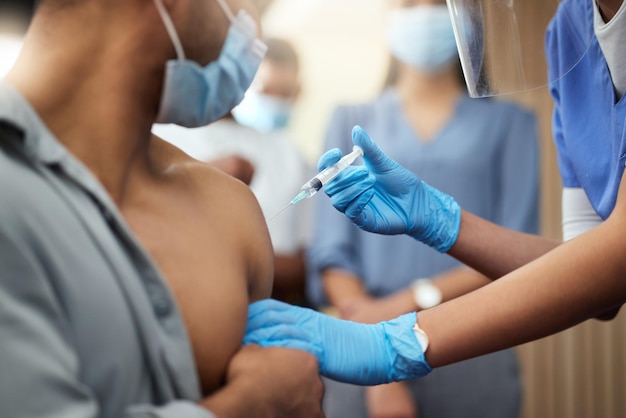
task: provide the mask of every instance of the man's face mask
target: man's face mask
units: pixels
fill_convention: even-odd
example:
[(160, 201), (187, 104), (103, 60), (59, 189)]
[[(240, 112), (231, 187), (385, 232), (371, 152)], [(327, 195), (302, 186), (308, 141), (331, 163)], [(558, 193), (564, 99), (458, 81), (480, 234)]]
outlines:
[(254, 77), (267, 49), (264, 43), (257, 38), (257, 28), (253, 18), (242, 9), (235, 17), (223, 0), (217, 0), (231, 24), (218, 59), (203, 67), (193, 61), (186, 59), (181, 43), (170, 17), (161, 0), (154, 0), (179, 58), (167, 62), (163, 89), (157, 123), (171, 123), (190, 128), (204, 126), (224, 116), (241, 101)]

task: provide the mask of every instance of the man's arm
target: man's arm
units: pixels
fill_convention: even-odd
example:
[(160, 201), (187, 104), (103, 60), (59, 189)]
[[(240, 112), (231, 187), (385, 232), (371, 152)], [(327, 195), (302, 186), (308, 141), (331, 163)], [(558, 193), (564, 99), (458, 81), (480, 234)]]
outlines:
[(213, 395), (203, 401), (202, 405), (221, 418), (238, 418), (249, 417), (254, 410), (254, 417), (322, 417), (321, 406), (323, 387), (318, 371), (318, 365), (315, 357), (303, 351), (280, 348), (261, 348), (252, 344), (241, 349), (231, 362), (225, 386)]

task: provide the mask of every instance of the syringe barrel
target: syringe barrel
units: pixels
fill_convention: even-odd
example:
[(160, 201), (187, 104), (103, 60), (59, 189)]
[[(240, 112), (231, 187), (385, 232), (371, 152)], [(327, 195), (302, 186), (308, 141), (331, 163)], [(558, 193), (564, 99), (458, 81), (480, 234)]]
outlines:
[(354, 146), (352, 152), (342, 157), (338, 162), (322, 171), (315, 176), (314, 179), (318, 179), (321, 183), (320, 188), (325, 185), (333, 179), (339, 174), (352, 164), (359, 157), (363, 155), (363, 151), (360, 147)]
[(307, 190), (311, 189), (317, 191), (319, 191), (323, 186), (323, 182), (316, 176), (304, 185), (302, 186), (301, 190)]

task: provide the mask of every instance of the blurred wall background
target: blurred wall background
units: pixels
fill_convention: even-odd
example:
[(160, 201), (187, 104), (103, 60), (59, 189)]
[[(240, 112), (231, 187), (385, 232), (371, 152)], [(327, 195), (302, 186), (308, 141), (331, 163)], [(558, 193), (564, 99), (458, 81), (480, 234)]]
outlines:
[(298, 50), (302, 65), (303, 89), (294, 117), (292, 129), (307, 158), (315, 164), (319, 156), (329, 114), (337, 103), (370, 100), (381, 87), (388, 64), (383, 37), (384, 28), (380, 16), (385, 0), (275, 0), (267, 8), (264, 15), (264, 32), (268, 35), (284, 37), (292, 42)]

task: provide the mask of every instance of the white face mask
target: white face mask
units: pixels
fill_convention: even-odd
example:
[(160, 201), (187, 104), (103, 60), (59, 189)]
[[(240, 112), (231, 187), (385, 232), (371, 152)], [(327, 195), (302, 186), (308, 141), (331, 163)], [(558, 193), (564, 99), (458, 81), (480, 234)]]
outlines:
[(222, 0), (216, 0), (232, 23), (218, 59), (203, 68), (195, 62), (185, 58), (183, 49), (173, 24), (161, 0), (154, 0), (177, 52), (178, 59), (167, 61), (165, 80), (157, 123), (172, 123), (190, 128), (204, 126), (224, 116), (241, 101), (255, 75), (267, 49), (264, 43), (257, 38), (256, 24), (250, 15), (243, 10), (235, 17)]
[(415, 68), (430, 73), (437, 73), (451, 65), (458, 57), (457, 47), (452, 24), (447, 6), (443, 5), (422, 5), (414, 7), (395, 9), (389, 13), (388, 20), (387, 40), (392, 55), (402, 62)]
[(241, 124), (264, 132), (268, 132), (283, 129), (288, 125), (291, 114), (292, 105), (292, 101), (263, 94), (252, 91), (248, 91), (240, 104), (233, 109), (232, 113), (237, 122)]

